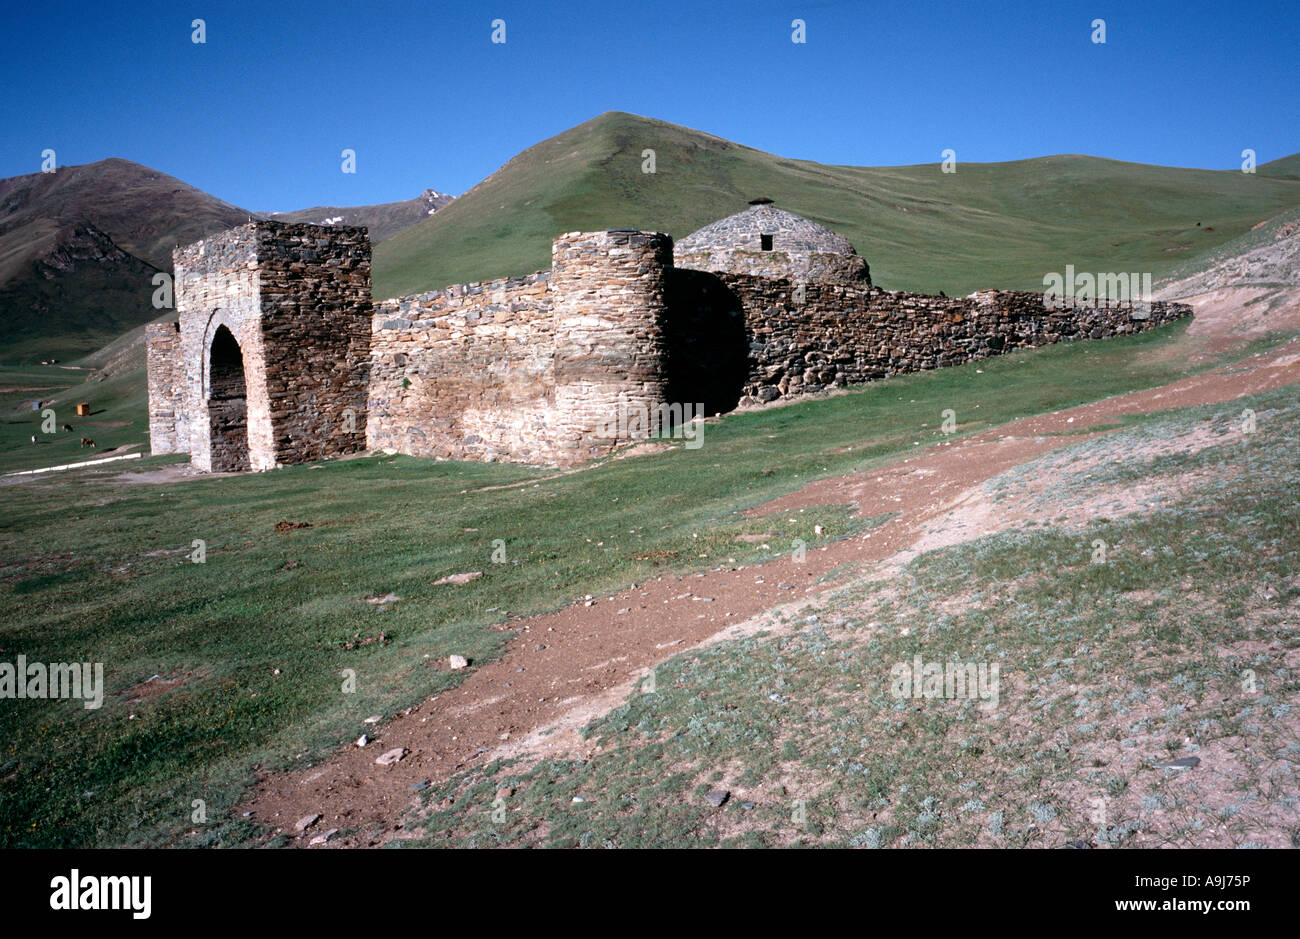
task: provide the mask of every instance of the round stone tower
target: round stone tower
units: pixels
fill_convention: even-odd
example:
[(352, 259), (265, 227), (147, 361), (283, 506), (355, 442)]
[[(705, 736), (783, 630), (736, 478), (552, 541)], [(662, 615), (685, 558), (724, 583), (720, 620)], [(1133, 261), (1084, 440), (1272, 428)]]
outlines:
[(775, 207), (770, 199), (753, 199), (749, 209), (705, 226), (678, 242), (676, 248), (676, 265), (681, 268), (785, 278), (793, 281), (831, 283), (871, 283), (868, 265), (846, 238), (815, 222)]
[(614, 447), (647, 436), (647, 421), (663, 403), (666, 385), (664, 324), (667, 282), (673, 256), (672, 238), (664, 234), (624, 229), (561, 235), (553, 241), (550, 289), (554, 298), (556, 414), (565, 448), (573, 448), (571, 463), (601, 455)]

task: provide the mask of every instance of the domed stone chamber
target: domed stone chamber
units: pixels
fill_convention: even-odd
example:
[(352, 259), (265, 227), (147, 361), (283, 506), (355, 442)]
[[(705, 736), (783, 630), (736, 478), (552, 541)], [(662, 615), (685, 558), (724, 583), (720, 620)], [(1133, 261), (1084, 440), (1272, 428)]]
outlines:
[(822, 225), (777, 207), (767, 197), (751, 200), (750, 208), (703, 227), (677, 243), (675, 253), (676, 267), (723, 273), (749, 274), (812, 283), (871, 284), (869, 266), (847, 239)]

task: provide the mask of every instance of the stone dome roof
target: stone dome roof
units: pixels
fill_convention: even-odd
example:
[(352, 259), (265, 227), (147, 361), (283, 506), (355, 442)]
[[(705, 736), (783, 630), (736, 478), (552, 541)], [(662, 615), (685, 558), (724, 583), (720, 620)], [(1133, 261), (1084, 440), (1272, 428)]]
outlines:
[(704, 227), (675, 243), (675, 265), (682, 268), (828, 283), (864, 283), (871, 286), (869, 267), (846, 238), (815, 222), (776, 207), (767, 199), (755, 199), (748, 209)]
[[(850, 255), (857, 253), (852, 244), (844, 237), (819, 224), (765, 202), (706, 226), (677, 242), (677, 249), (685, 254), (717, 249), (770, 250), (787, 254), (816, 252)], [(763, 249), (761, 235), (772, 236), (770, 247)]]

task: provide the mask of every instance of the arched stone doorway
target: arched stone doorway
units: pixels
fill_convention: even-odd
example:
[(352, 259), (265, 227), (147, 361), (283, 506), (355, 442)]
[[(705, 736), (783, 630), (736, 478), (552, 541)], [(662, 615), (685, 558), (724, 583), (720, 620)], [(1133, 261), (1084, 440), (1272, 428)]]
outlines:
[(218, 472), (246, 471), (250, 469), (250, 461), (248, 437), (247, 398), (243, 354), (237, 341), (226, 325), (220, 325), (214, 333), (209, 352), (209, 390), (207, 406), (209, 419), (211, 470)]

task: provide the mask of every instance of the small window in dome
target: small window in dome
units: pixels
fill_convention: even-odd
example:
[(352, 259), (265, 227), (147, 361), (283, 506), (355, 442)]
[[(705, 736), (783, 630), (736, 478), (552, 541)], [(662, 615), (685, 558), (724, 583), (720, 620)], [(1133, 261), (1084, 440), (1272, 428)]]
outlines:
[(761, 250), (766, 251), (773, 251), (773, 235), (769, 234), (760, 234), (761, 244)]

